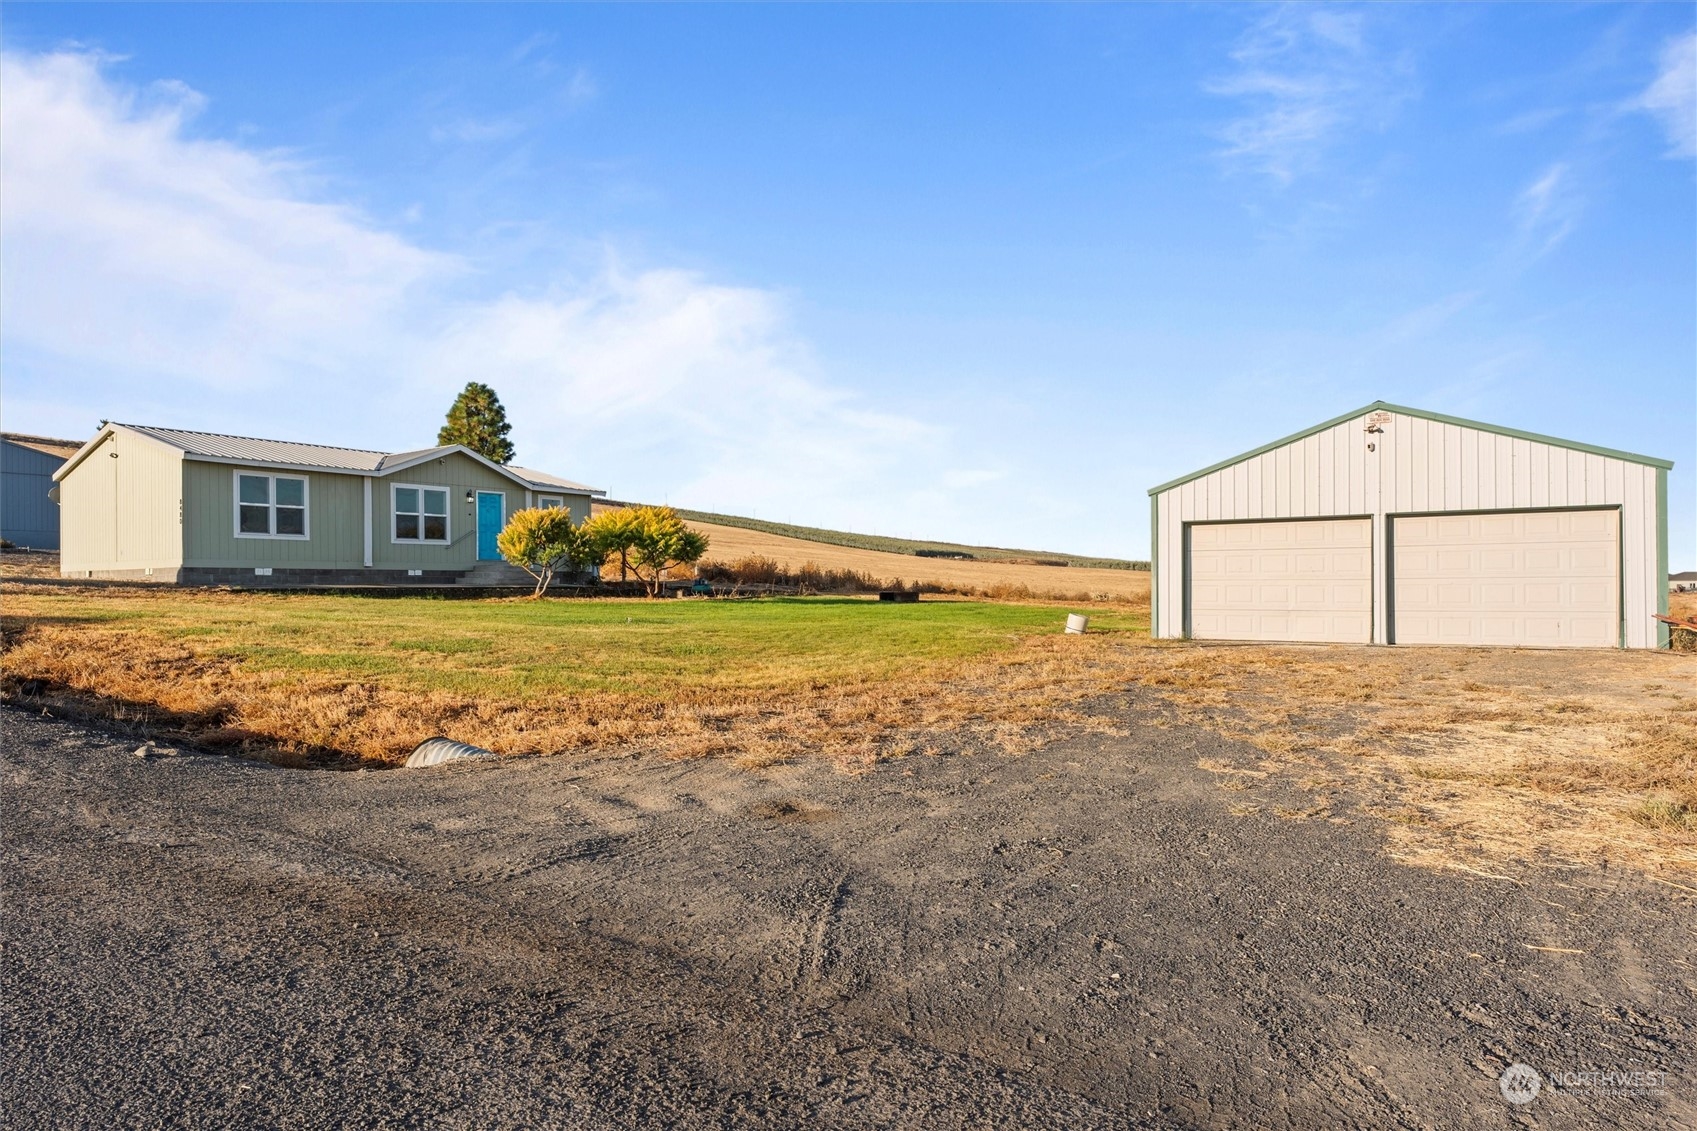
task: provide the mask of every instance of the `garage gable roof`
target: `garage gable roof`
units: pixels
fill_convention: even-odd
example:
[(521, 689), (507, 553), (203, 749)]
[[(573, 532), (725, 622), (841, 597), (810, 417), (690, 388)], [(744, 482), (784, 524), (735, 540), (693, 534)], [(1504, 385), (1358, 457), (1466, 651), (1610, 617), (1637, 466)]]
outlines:
[(1674, 466), (1672, 461), (1583, 443), (1380, 401), (1366, 405), (1277, 440), (1153, 487), (1147, 493), (1152, 496), (1344, 423), (1374, 411), (1384, 411), (1511, 437), (1669, 470)]

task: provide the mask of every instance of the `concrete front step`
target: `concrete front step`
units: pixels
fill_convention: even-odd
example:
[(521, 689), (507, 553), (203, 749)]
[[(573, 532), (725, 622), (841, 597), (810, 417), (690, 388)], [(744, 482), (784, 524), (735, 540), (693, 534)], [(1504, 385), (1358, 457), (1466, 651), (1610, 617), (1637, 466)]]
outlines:
[(488, 587), (521, 586), (534, 589), (535, 579), (523, 570), (502, 562), (480, 562), (472, 569), (458, 578), (456, 585), (472, 587)]

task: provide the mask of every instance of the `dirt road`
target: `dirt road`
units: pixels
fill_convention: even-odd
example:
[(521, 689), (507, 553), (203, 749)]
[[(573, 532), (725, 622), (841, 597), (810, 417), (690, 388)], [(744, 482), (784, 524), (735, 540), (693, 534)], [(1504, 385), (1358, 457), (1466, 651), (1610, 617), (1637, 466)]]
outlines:
[[(745, 772), (714, 762), (540, 759), (434, 771), (311, 773), (211, 756), (135, 758), (134, 743), (12, 710), (4, 711), (4, 1102), (11, 1127), (1053, 1127), (1667, 1127), (1697, 1125), (1692, 1054), (1697, 1025), (1697, 901), (1622, 869), (1548, 871), (1548, 882), (1518, 883), (1407, 868), (1383, 856), (1375, 822), (1238, 817), (1198, 759), (1234, 753), (1209, 731), (1153, 728), (1135, 704), (1123, 704), (1125, 737), (1067, 740), (1026, 756), (913, 757), (852, 778), (815, 765)], [(1635, 1068), (1668, 1073), (1663, 1086), (1627, 1096), (1548, 1086), (1526, 1107), (1509, 1107), (1497, 1077), (1514, 1060), (1551, 1073)]]

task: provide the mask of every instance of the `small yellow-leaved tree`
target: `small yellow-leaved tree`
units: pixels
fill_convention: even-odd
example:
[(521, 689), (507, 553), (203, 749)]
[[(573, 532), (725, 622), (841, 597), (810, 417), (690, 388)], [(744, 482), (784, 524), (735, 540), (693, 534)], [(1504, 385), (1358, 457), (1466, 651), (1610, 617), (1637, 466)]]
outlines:
[(630, 571), (630, 556), (639, 536), (642, 524), (641, 512), (648, 508), (632, 507), (621, 507), (596, 514), (585, 523), (584, 530), (593, 543), (595, 561), (605, 564), (609, 558), (618, 557), (619, 581), (624, 581)]
[(594, 543), (585, 526), (574, 525), (569, 511), (562, 507), (524, 509), (514, 512), (497, 539), (497, 547), (507, 561), (531, 574), (537, 582), (532, 598), (542, 597), (559, 569), (570, 566), (582, 566), (598, 560)]
[(651, 598), (659, 595), (666, 571), (675, 567), (696, 562), (706, 553), (709, 544), (707, 536), (689, 528), (671, 507), (650, 507), (633, 508), (636, 522), (636, 535), (628, 551), (629, 563), (639, 579), (643, 581)]

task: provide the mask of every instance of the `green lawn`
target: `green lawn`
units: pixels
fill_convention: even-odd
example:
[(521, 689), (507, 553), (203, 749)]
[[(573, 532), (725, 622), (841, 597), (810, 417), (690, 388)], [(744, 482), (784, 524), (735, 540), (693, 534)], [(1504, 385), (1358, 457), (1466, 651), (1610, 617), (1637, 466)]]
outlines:
[[(1024, 637), (1061, 633), (1067, 609), (982, 602), (928, 602), (898, 606), (847, 598), (792, 598), (740, 602), (599, 600), (495, 601), (264, 594), (208, 595), (168, 591), (98, 594), (25, 592), (7, 596), (8, 628), (38, 624), (90, 635), (122, 634), (141, 651), (172, 644), (205, 657), (235, 660), (244, 672), (332, 675), (395, 686), (524, 700), (585, 690), (660, 694), (684, 687), (748, 690), (792, 688), (924, 671), (1012, 646)], [(1144, 613), (1090, 609), (1093, 631), (1146, 632)]]

